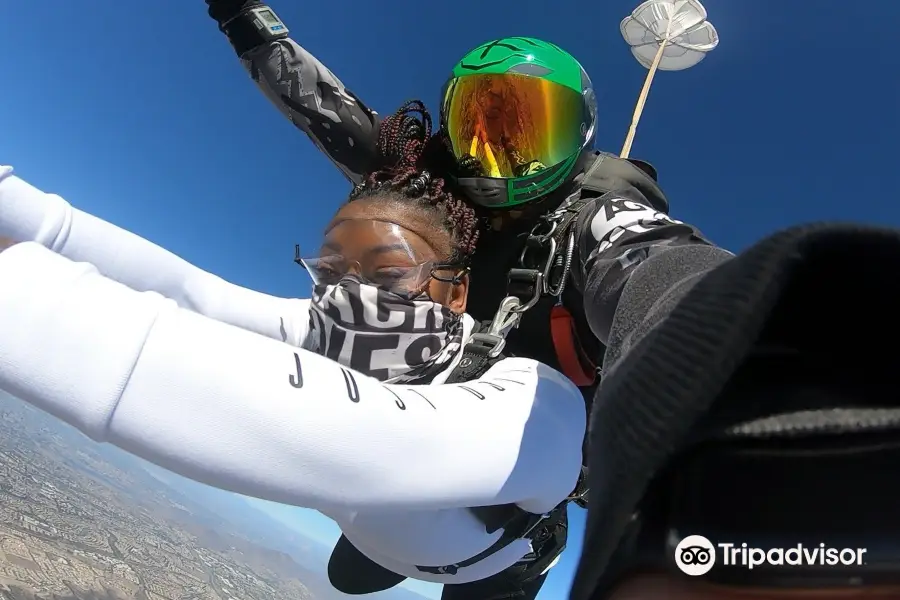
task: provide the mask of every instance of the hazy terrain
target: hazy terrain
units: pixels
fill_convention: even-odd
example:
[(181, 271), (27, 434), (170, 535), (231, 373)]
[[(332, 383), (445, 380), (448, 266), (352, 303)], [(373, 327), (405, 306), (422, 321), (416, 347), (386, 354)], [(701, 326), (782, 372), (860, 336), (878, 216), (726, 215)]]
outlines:
[[(77, 431), (0, 392), (0, 599), (59, 600), (333, 600), (352, 597), (333, 591), (321, 570), (326, 549), (237, 497), (170, 474), (111, 447), (95, 444)], [(400, 588), (367, 597), (373, 600), (423, 600), (421, 595)]]

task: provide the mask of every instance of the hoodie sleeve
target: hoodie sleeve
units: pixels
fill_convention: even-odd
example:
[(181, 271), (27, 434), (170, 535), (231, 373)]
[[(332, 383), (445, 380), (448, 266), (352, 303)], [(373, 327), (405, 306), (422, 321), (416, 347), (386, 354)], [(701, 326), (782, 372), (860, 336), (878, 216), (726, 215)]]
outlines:
[(191, 264), (170, 252), (134, 234), (74, 208), (60, 196), (43, 192), (14, 175), (11, 167), (0, 165), (0, 237), (7, 237), (20, 242), (34, 241), (72, 260), (89, 262), (107, 277), (138, 291), (154, 291), (173, 300), (180, 306), (206, 316), (265, 336), (300, 345), (308, 333), (308, 300), (279, 298), (234, 285)]
[(293, 125), (306, 134), (316, 147), (326, 155), (353, 184), (360, 183), (364, 175), (374, 169), (376, 161), (376, 143), (380, 121), (376, 113), (363, 104), (322, 62), (289, 37), (261, 45), (244, 53), (241, 57), (241, 63), (262, 93)]
[(608, 193), (586, 205), (579, 214), (575, 224), (577, 266), (572, 269), (576, 288), (582, 291), (586, 319), (593, 333), (606, 347), (603, 370), (608, 371), (649, 331), (658, 323), (704, 273), (733, 257), (732, 253), (713, 244), (694, 226), (675, 219), (652, 205), (638, 190), (633, 188)]
[(387, 385), (344, 368), (330, 360), (180, 308), (175, 302), (152, 292), (139, 293), (99, 274), (90, 264), (72, 262), (34, 243), (23, 243), (0, 254), (0, 389), (55, 415), (97, 441), (109, 443), (180, 474), (225, 490), (326, 512), (378, 507), (436, 509), (515, 503), (531, 511), (548, 511), (574, 488), (580, 471), (586, 411), (579, 391), (559, 373), (528, 359), (507, 359), (494, 366), (482, 379), (465, 384), (418, 386)]

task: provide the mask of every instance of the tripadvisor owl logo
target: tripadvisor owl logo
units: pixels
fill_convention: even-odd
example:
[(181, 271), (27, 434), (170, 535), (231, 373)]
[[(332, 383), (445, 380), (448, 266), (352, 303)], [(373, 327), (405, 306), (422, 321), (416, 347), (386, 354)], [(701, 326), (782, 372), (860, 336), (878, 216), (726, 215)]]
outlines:
[(738, 567), (750, 570), (762, 566), (783, 567), (814, 566), (829, 567), (859, 566), (866, 564), (866, 548), (834, 547), (821, 543), (809, 547), (801, 543), (792, 546), (763, 548), (751, 546), (746, 543), (727, 543), (721, 542), (714, 544), (706, 537), (699, 535), (690, 535), (681, 540), (675, 548), (674, 557), (677, 567), (685, 574), (691, 576), (701, 576), (707, 574), (717, 563), (724, 567)]
[(675, 561), (678, 568), (684, 573), (690, 576), (701, 576), (709, 572), (716, 563), (716, 549), (710, 540), (703, 536), (697, 535), (690, 535), (681, 540), (675, 550)]

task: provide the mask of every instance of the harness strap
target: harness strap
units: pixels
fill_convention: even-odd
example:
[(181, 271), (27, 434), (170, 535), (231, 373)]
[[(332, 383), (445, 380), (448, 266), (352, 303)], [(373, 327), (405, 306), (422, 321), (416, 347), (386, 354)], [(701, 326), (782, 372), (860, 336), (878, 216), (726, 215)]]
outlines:
[(551, 309), (550, 322), (550, 327), (553, 344), (561, 370), (577, 387), (588, 387), (593, 385), (597, 378), (597, 368), (585, 352), (576, 332), (574, 317), (563, 305), (558, 304)]
[(494, 364), (503, 358), (501, 357), (491, 358), (486, 355), (463, 350), (463, 356), (455, 369), (445, 382), (449, 384), (468, 382), (478, 378), (482, 375)]
[(540, 525), (560, 512), (565, 504), (563, 503), (548, 514), (536, 514), (527, 512), (513, 504), (501, 507), (480, 507), (468, 509), (480, 520), (479, 515), (502, 512), (493, 509), (506, 509), (511, 517), (503, 528), (503, 533), (490, 547), (470, 558), (451, 565), (439, 566), (416, 566), (418, 571), (436, 574), (456, 574), (458, 570), (472, 565), (499, 551), (518, 539), (533, 539), (541, 530)]
[[(550, 309), (550, 332), (558, 363), (563, 373), (578, 387), (588, 387), (595, 384), (597, 377), (597, 367), (586, 352), (577, 335), (574, 318), (569, 310), (559, 302)], [(552, 236), (551, 251), (564, 253), (549, 257), (553, 264), (548, 272), (548, 287), (556, 292), (555, 296), (561, 296), (565, 283), (565, 279), (569, 276), (568, 267), (572, 259), (571, 255), (574, 250), (572, 242), (572, 229), (581, 210), (591, 199), (582, 197), (579, 189), (579, 196), (571, 200), (560, 208), (562, 212)]]
[(464, 346), (462, 350), (462, 357), (454, 370), (450, 374), (445, 383), (449, 384), (469, 382), (479, 378), (491, 367), (504, 358), (503, 354), (492, 356), (490, 345), (485, 345), (482, 341), (483, 336), (479, 337), (478, 332), (488, 331), (488, 324), (482, 323), (476, 326), (470, 339)]

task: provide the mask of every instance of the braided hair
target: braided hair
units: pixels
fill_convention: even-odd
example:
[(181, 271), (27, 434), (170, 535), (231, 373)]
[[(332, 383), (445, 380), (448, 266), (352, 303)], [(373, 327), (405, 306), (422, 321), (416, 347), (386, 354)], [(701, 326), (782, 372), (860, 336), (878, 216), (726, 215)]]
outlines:
[(435, 177), (423, 166), (434, 163), (427, 157), (433, 150), (436, 136), (432, 136), (432, 118), (422, 101), (414, 100), (406, 103), (395, 113), (382, 121), (377, 142), (382, 167), (368, 175), (362, 183), (356, 186), (349, 197), (348, 202), (377, 197), (402, 203), (424, 211), (451, 234), (453, 248), (450, 263), (466, 264), (474, 253), (479, 236), (481, 223), (474, 209), (448, 191), (442, 178)]

